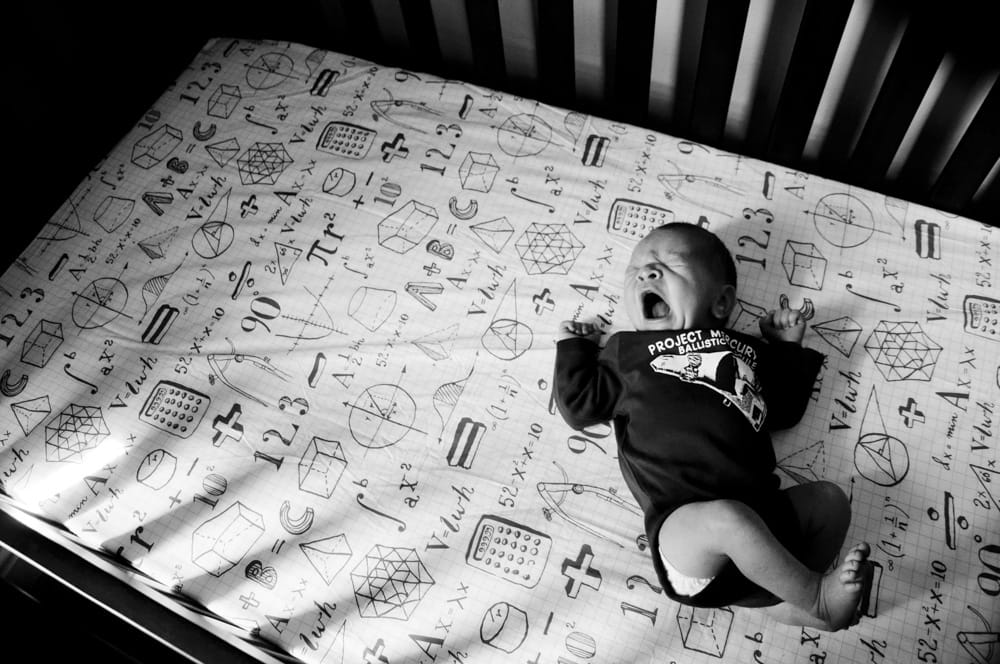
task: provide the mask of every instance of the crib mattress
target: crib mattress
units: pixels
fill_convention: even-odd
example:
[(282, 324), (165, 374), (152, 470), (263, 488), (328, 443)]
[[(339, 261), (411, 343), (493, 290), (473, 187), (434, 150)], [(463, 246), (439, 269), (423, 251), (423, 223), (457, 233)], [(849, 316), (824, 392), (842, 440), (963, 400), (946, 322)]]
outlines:
[[(83, 182), (1, 279), (0, 479), (8, 503), (65, 526), (77, 540), (138, 570), (133, 579), (203, 606), (245, 637), (307, 662), (670, 662), (758, 661), (993, 662), (1000, 648), (1000, 493), (997, 462), (1000, 328), (1000, 235), (990, 226), (703, 145), (453, 80), (392, 68), (299, 44), (220, 39), (211, 42)], [(754, 334), (759, 316), (782, 303), (801, 309), (808, 322), (805, 344), (827, 355), (803, 421), (774, 437), (783, 486), (825, 478), (851, 496), (853, 518), (848, 541), (870, 541), (877, 575), (860, 624), (836, 634), (780, 625), (746, 608), (694, 609), (667, 600), (654, 575), (639, 509), (621, 479), (611, 426), (575, 431), (562, 422), (551, 401), (554, 340), (559, 320), (586, 320), (610, 333), (628, 326), (620, 300), (629, 248), (650, 228), (670, 220), (700, 224), (722, 236), (737, 261), (741, 288), (732, 327)]]

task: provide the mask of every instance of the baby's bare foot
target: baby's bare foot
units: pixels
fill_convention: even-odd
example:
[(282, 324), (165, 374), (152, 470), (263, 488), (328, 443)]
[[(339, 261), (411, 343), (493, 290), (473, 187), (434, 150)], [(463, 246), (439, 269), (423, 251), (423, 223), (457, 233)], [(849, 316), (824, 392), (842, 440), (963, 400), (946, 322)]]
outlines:
[(821, 580), (814, 615), (826, 623), (830, 632), (848, 627), (856, 622), (856, 614), (862, 594), (868, 592), (870, 586), (869, 563), (870, 546), (866, 543), (860, 543), (851, 549), (837, 568), (827, 573)]

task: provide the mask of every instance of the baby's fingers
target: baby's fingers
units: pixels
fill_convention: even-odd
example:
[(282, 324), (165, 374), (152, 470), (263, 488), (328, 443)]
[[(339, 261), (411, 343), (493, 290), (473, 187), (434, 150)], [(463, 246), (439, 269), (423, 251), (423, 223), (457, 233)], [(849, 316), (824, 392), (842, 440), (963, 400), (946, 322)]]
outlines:
[(802, 319), (800, 311), (784, 308), (775, 314), (775, 326), (781, 329), (787, 329), (799, 325)]

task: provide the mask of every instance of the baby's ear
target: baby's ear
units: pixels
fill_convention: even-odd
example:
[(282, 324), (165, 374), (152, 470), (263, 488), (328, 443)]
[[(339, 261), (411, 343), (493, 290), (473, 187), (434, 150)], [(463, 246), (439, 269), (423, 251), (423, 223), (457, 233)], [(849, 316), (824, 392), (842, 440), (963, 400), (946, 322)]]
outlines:
[(734, 286), (727, 284), (723, 286), (713, 302), (711, 311), (713, 316), (723, 322), (727, 321), (736, 304), (736, 290)]

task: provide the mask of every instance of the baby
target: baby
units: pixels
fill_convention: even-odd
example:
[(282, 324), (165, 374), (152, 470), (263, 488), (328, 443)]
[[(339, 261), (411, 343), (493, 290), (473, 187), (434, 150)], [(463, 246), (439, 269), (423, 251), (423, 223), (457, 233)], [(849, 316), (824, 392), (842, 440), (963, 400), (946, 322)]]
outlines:
[(770, 431), (794, 426), (804, 413), (824, 356), (800, 345), (806, 326), (799, 312), (785, 308), (769, 313), (759, 321), (764, 341), (724, 327), (736, 303), (736, 269), (728, 250), (717, 236), (693, 224), (673, 223), (654, 229), (634, 247), (625, 276), (624, 299), (627, 315), (635, 330), (612, 334), (603, 350), (596, 344), (601, 333), (592, 324), (569, 321), (560, 323), (555, 368), (556, 403), (564, 419), (575, 429), (613, 420), (623, 477), (643, 511), (654, 567), (667, 594), (678, 602), (699, 607), (741, 606), (764, 607), (779, 622), (839, 631), (857, 621), (861, 600), (871, 583), (870, 546), (864, 542), (851, 548), (837, 568), (832, 568), (850, 524), (850, 502), (838, 485), (823, 480), (780, 489)]

